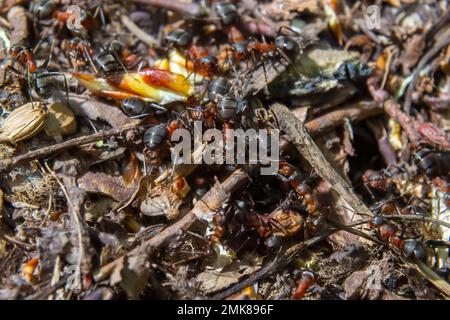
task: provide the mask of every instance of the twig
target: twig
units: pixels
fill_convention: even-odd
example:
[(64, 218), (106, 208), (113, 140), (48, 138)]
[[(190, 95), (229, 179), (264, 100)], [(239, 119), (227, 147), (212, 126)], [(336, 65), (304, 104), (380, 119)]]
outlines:
[(416, 148), (419, 144), (421, 138), (432, 144), (436, 145), (443, 149), (450, 149), (450, 135), (443, 130), (432, 123), (419, 120), (411, 116), (400, 110), (400, 105), (392, 100), (387, 100), (384, 105), (384, 109), (387, 114), (400, 124), (402, 128), (407, 134), (412, 146)]
[[(289, 63), (281, 59), (277, 59), (264, 59), (256, 65), (255, 69), (250, 70), (243, 75), (236, 83), (236, 85), (241, 85), (242, 89), (241, 96), (255, 95), (263, 89), (276, 78), (290, 67)], [(300, 37), (293, 37), (301, 49), (305, 48), (309, 45), (315, 42), (315, 35), (304, 35)]]
[(405, 101), (403, 109), (409, 116), (411, 109), (412, 95), (415, 89), (419, 76), (419, 75), (422, 70), (437, 53), (443, 48), (444, 48), (450, 44), (450, 35), (447, 35), (443, 40), (438, 43), (425, 54), (419, 62), (417, 66), (412, 75), (412, 79), (406, 92)]
[(68, 187), (73, 188), (73, 184), (67, 181), (70, 179), (66, 179), (65, 183), (62, 182), (53, 170), (52, 171), (46, 162), (45, 164), (46, 168), (54, 179), (56, 180), (64, 194), (65, 195), (71, 217), (75, 221), (76, 229), (78, 240), (78, 253), (76, 271), (74, 275), (78, 277), (77, 281), (80, 281), (81, 275), (81, 269), (82, 263), (85, 258), (85, 248), (83, 242), (83, 231), (86, 231), (82, 227), (80, 209), (85, 199), (80, 199), (76, 198), (73, 202), (68, 190)]
[(4, 234), (0, 236), (4, 238), (8, 241), (18, 246), (27, 251), (30, 250), (35, 249), (35, 246), (31, 244), (28, 244), (19, 240), (15, 239), (15, 238)]
[(86, 136), (75, 138), (64, 142), (41, 148), (36, 150), (30, 151), (24, 154), (16, 156), (10, 159), (0, 160), (0, 171), (6, 170), (19, 163), (23, 161), (31, 160), (48, 156), (53, 153), (57, 152), (78, 146), (98, 141), (104, 139), (108, 137), (119, 135), (129, 130), (136, 129), (142, 129), (142, 127), (135, 124), (129, 126), (125, 126), (122, 128), (117, 129), (113, 129), (106, 131)]
[(450, 223), (445, 221), (433, 218), (415, 215), (382, 215), (380, 216), (387, 219), (400, 220), (412, 220), (423, 221), (440, 224), (448, 228), (450, 228)]
[(121, 21), (129, 31), (133, 33), (137, 38), (146, 44), (150, 46), (154, 46), (159, 43), (158, 42), (154, 37), (148, 34), (137, 26), (133, 21), (123, 14), (121, 17)]
[(68, 276), (64, 276), (62, 279), (55, 284), (53, 286), (49, 285), (29, 296), (24, 299), (26, 300), (41, 300), (46, 299), (57, 290), (62, 287), (67, 283)]
[[(200, 5), (196, 3), (192, 2), (191, 3), (178, 1), (174, 0), (130, 0), (129, 2), (139, 3), (145, 5), (151, 5), (157, 7), (174, 11), (180, 13), (184, 15), (195, 17), (199, 17), (204, 16), (206, 12), (204, 8)], [(123, 2), (128, 2), (127, 0)]]
[(361, 101), (354, 104), (337, 109), (316, 118), (305, 123), (305, 127), (313, 137), (320, 135), (343, 125), (346, 118), (353, 122), (361, 121), (380, 114), (383, 112), (382, 105), (373, 101)]
[(234, 172), (221, 184), (217, 184), (213, 187), (194, 206), (188, 213), (175, 223), (160, 232), (159, 234), (143, 243), (138, 247), (132, 250), (123, 256), (102, 267), (95, 276), (96, 281), (100, 281), (106, 279), (121, 262), (126, 256), (141, 255), (145, 255), (149, 256), (164, 244), (180, 232), (185, 231), (199, 218), (203, 217), (206, 214), (217, 211), (221, 206), (229, 197), (233, 193), (239, 189), (242, 185), (248, 181), (248, 176), (243, 170), (239, 169)]
[(327, 218), (327, 221), (332, 225), (349, 233), (351, 233), (364, 238), (381, 245), (385, 245), (386, 244), (376, 238), (367, 234), (362, 231), (355, 229), (351, 226), (349, 225), (345, 225), (339, 222), (329, 218)]
[(446, 12), (440, 17), (436, 21), (428, 30), (426, 33), (426, 44), (430, 43), (442, 28), (447, 25), (447, 27), (450, 20), (450, 8), (447, 8)]
[(329, 183), (337, 192), (357, 213), (369, 216), (373, 216), (373, 214), (370, 210), (357, 196), (350, 185), (341, 177), (327, 160), (319, 148), (306, 130), (303, 123), (285, 106), (276, 103), (271, 106), (271, 110), (276, 117), (281, 128), (289, 138), (291, 142), (295, 145), (302, 155), (318, 173), (321, 178)]

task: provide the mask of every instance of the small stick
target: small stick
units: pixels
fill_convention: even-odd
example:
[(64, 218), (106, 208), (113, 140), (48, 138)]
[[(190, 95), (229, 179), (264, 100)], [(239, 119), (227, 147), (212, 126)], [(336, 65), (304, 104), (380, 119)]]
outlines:
[(414, 259), (414, 263), (407, 262), (405, 259), (401, 259), (405, 262), (412, 268), (416, 269), (421, 275), (425, 278), (439, 290), (448, 297), (450, 297), (450, 286), (445, 279), (444, 279), (434, 272), (430, 267), (420, 260), (418, 259)]
[(419, 75), (422, 70), (437, 53), (443, 48), (450, 44), (450, 35), (447, 35), (443, 40), (438, 43), (425, 54), (419, 62), (417, 66), (412, 75), (412, 79), (406, 92), (405, 101), (403, 109), (409, 116), (411, 110), (412, 96), (419, 78)]
[(121, 21), (130, 32), (134, 34), (137, 38), (146, 44), (152, 47), (156, 45), (158, 42), (154, 37), (148, 34), (137, 26), (133, 21), (123, 14), (121, 17)]
[(106, 131), (90, 135), (79, 137), (49, 146), (41, 148), (36, 150), (30, 151), (24, 154), (8, 159), (0, 160), (0, 171), (6, 170), (18, 164), (19, 162), (32, 160), (45, 157), (53, 153), (57, 152), (78, 146), (98, 141), (104, 139), (108, 137), (119, 135), (129, 130), (136, 129), (142, 129), (142, 126), (138, 126), (135, 124), (131, 125), (116, 129), (113, 129)]
[(280, 104), (276, 103), (271, 106), (271, 110), (277, 119), (281, 129), (286, 133), (290, 140), (297, 148), (303, 156), (317, 172), (321, 178), (329, 183), (336, 191), (357, 213), (369, 216), (374, 216), (370, 210), (358, 197), (354, 192), (352, 188), (336, 171), (327, 160), (319, 148), (306, 130), (303, 122), (298, 119), (288, 108)]
[(401, 110), (399, 104), (392, 100), (387, 100), (384, 104), (384, 109), (387, 114), (394, 120), (399, 123), (403, 130), (407, 133), (409, 141), (413, 147), (418, 146), (420, 138), (417, 132), (414, 127), (414, 119), (410, 116)]
[(393, 220), (397, 219), (402, 220), (415, 220), (440, 224), (441, 225), (450, 228), (450, 223), (445, 221), (433, 218), (415, 215), (381, 215), (381, 217), (388, 219), (393, 219)]
[(360, 237), (364, 238), (380, 245), (384, 245), (386, 244), (376, 238), (364, 232), (354, 228), (348, 225), (343, 224), (337, 221), (336, 221), (329, 218), (326, 220), (332, 225), (349, 233), (354, 234)]
[(225, 181), (212, 187), (194, 206), (186, 215), (176, 222), (163, 230), (154, 237), (147, 240), (138, 247), (101, 268), (94, 277), (97, 282), (106, 279), (112, 273), (116, 266), (120, 264), (126, 256), (141, 255), (149, 256), (165, 243), (175, 236), (181, 231), (185, 231), (199, 218), (211, 212), (217, 211), (224, 202), (227, 201), (230, 195), (238, 190), (242, 185), (248, 181), (249, 177), (243, 170), (239, 169), (231, 174)]

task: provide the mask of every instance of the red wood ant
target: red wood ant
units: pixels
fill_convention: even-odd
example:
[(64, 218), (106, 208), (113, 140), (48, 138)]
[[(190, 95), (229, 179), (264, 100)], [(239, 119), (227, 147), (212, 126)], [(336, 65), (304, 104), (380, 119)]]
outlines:
[[(92, 59), (93, 51), (89, 42), (78, 37), (75, 37), (69, 40), (65, 40), (65, 46), (66, 48), (77, 63), (79, 57), (81, 56), (84, 60), (88, 62), (97, 74), (97, 70), (95, 64)], [(74, 66), (74, 71), (76, 71), (77, 65)], [(71, 62), (73, 60), (69, 59)]]
[(414, 162), (420, 171), (429, 177), (443, 176), (447, 176), (450, 170), (450, 153), (442, 151), (433, 150), (425, 147), (418, 150), (414, 155)]
[(307, 211), (310, 215), (314, 216), (318, 216), (320, 214), (318, 210), (318, 204), (315, 198), (312, 193), (311, 188), (307, 185), (302, 183), (300, 176), (296, 169), (286, 162), (282, 161), (277, 175), (276, 176), (290, 185), (303, 200), (304, 204), (306, 205)]
[(17, 43), (10, 47), (9, 54), (10, 56), (18, 61), (18, 62), (26, 67), (28, 73), (34, 73), (38, 68), (33, 59), (33, 56), (31, 51), (27, 46), (22, 43)]
[(421, 242), (414, 239), (402, 239), (402, 237), (397, 235), (397, 227), (393, 224), (389, 222), (386, 222), (386, 220), (383, 216), (379, 215), (375, 215), (368, 224), (373, 229), (378, 230), (381, 237), (386, 240), (390, 243), (395, 247), (403, 251), (407, 257), (414, 257), (421, 260), (425, 259), (427, 256), (426, 250)]

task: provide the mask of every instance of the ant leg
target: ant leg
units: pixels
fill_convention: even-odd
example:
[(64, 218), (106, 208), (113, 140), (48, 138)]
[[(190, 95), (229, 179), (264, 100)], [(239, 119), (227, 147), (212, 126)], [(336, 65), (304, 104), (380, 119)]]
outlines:
[(100, 20), (103, 28), (106, 24), (106, 21), (103, 9), (101, 5), (99, 5), (96, 9), (93, 15), (94, 20), (98, 16), (100, 16)]
[(363, 185), (364, 187), (368, 192), (372, 200), (375, 200), (375, 196), (369, 187), (364, 183)]
[(8, 80), (7, 77), (9, 74), (10, 73), (14, 73), (18, 75), (21, 75), (21, 73), (16, 69), (12, 66), (9, 65), (5, 66), (3, 74), (2, 82), (0, 86), (1, 87), (3, 87), (7, 81)]
[(87, 46), (83, 46), (83, 53), (85, 54), (83, 54), (88, 61), (91, 66), (94, 70), (95, 73), (98, 74), (98, 72), (97, 68), (96, 68), (91, 56), (86, 47)]
[(267, 77), (267, 74), (264, 60), (262, 60), (262, 66), (264, 74), (266, 85), (268, 81)]
[(69, 87), (66, 75), (64, 74), (63, 73), (64, 80), (64, 84), (65, 88), (66, 98), (67, 105), (70, 109), (69, 91)]
[[(261, 60), (264, 75), (265, 79), (266, 84), (268, 82), (266, 69), (264, 59)], [(251, 52), (252, 59), (255, 61), (257, 61), (256, 58), (254, 51), (253, 50), (249, 52)]]
[[(184, 80), (184, 81), (188, 80), (188, 78), (193, 74), (191, 73), (195, 72), (195, 63), (194, 66), (194, 71), (189, 72), (188, 67), (189, 62), (187, 57), (186, 55), (185, 62), (185, 66), (184, 66), (186, 70), (187, 74)], [(195, 83), (195, 76), (194, 78), (194, 85)]]
[(116, 60), (127, 74), (129, 74), (129, 73), (125, 66), (121, 60), (118, 56), (116, 52), (112, 52), (112, 54)]
[[(204, 99), (208, 91), (208, 86), (204, 86), (204, 88), (200, 94), (199, 93), (200, 101)], [(209, 84), (211, 81), (207, 84), (209, 85)]]
[(32, 81), (32, 77), (29, 69), (29, 65), (27, 63), (27, 68), (26, 75), (27, 73), (28, 90), (29, 97), (33, 107), (34, 107), (33, 103), (32, 92), (32, 85), (33, 85)]
[(52, 59), (54, 46), (55, 46), (55, 39), (57, 38), (53, 38), (50, 48), (48, 57), (46, 58), (45, 59), (38, 68), (46, 68), (50, 63)]

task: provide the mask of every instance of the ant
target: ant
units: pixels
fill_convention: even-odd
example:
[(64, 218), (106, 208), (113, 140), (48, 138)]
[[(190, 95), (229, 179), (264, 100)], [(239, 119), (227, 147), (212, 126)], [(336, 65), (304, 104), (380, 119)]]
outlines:
[(216, 4), (215, 3), (214, 9), (217, 15), (220, 19), (224, 25), (229, 25), (236, 21), (238, 19), (239, 15), (237, 8), (234, 3), (224, 2), (220, 2)]
[(183, 50), (187, 49), (187, 55), (190, 61), (192, 61), (190, 66), (187, 58), (185, 67), (187, 70), (192, 69), (194, 70), (185, 77), (189, 78), (191, 74), (198, 71), (202, 76), (212, 77), (217, 71), (217, 66), (218, 62), (216, 57), (209, 55), (208, 50), (205, 49), (192, 44), (192, 34), (184, 29), (176, 29), (165, 37), (165, 41), (170, 47), (174, 47), (178, 50)]
[(390, 178), (390, 174), (385, 171), (384, 172), (376, 171), (371, 169), (367, 169), (362, 176), (362, 180), (365, 186), (367, 186), (378, 191), (382, 191), (384, 192), (390, 190), (393, 186), (393, 182), (391, 176)]
[[(193, 61), (193, 72), (199, 72), (202, 76), (211, 77), (217, 73), (217, 68), (218, 62), (217, 58), (209, 54), (207, 49), (202, 48), (194, 45), (189, 47), (188, 54), (189, 58)], [(186, 77), (189, 78), (190, 74)]]
[[(235, 61), (241, 61), (252, 57), (255, 62), (257, 53), (263, 58), (260, 62), (267, 82), (267, 74), (265, 62), (268, 58), (276, 58), (286, 62), (289, 67), (291, 64), (298, 74), (302, 73), (294, 66), (294, 62), (298, 56), (301, 50), (300, 46), (293, 37), (281, 34), (281, 29), (287, 29), (297, 34), (297, 32), (285, 26), (281, 26), (278, 33), (273, 42), (269, 43), (265, 41), (261, 42), (253, 40), (250, 41), (237, 43), (231, 46), (233, 51), (232, 58)], [(246, 71), (250, 73), (250, 70)]]
[(447, 176), (450, 170), (450, 152), (440, 151), (435, 150), (425, 147), (418, 150), (414, 155), (413, 160), (420, 172), (424, 173), (427, 177), (433, 178), (439, 176)]
[(387, 222), (384, 217), (377, 214), (373, 217), (369, 223), (369, 226), (373, 229), (377, 230), (382, 238), (386, 240), (390, 243), (395, 247), (403, 251), (407, 257), (414, 257), (420, 260), (426, 259), (427, 255), (426, 249), (421, 242), (415, 239), (402, 239), (402, 236), (397, 236), (397, 228), (393, 223)]
[(310, 215), (315, 216), (320, 214), (318, 210), (318, 205), (317, 201), (313, 195), (311, 189), (308, 185), (301, 182), (301, 178), (299, 172), (292, 166), (285, 161), (280, 162), (280, 167), (276, 176), (281, 180), (287, 183), (294, 189), (298, 196), (302, 197), (304, 204), (306, 205), (307, 211)]
[(236, 99), (232, 97), (229, 93), (231, 85), (227, 79), (221, 77), (217, 77), (209, 83), (207, 90), (208, 90), (208, 98), (216, 103), (217, 107), (217, 113), (222, 120), (224, 121), (228, 128), (230, 128), (230, 124), (234, 122), (237, 116), (241, 116), (249, 108), (248, 103), (246, 100), (240, 98)]
[[(91, 46), (89, 42), (78, 37), (75, 37), (69, 40), (64, 40), (66, 48), (69, 52), (69, 55), (73, 56), (76, 63), (80, 56), (91, 65), (91, 66), (96, 72), (96, 67), (92, 59), (93, 53)], [(75, 72), (77, 67), (75, 63), (74, 70)], [(68, 60), (72, 63), (71, 59)]]
[(154, 115), (154, 110), (149, 108), (150, 107), (154, 108), (163, 112), (167, 112), (167, 109), (161, 106), (157, 105), (153, 103), (149, 104), (144, 100), (138, 97), (130, 97), (122, 100), (122, 107), (126, 114), (133, 117), (138, 117), (150, 115), (150, 116)]
[[(17, 43), (10, 48), (10, 56), (18, 61), (18, 62), (26, 68), (26, 77), (28, 85), (28, 92), (30, 99), (32, 96), (32, 88), (39, 97), (46, 99), (50, 98), (54, 94), (56, 90), (60, 89), (60, 86), (55, 76), (64, 76), (64, 81), (67, 99), (68, 99), (68, 83), (65, 75), (59, 72), (46, 71), (43, 67), (48, 61), (43, 63), (40, 67), (35, 64), (31, 50), (27, 46), (22, 43)], [(20, 72), (9, 65), (4, 71), (9, 70), (20, 75)]]
[(169, 133), (168, 127), (162, 124), (160, 124), (151, 127), (144, 132), (143, 141), (144, 143), (147, 148), (153, 151), (156, 150), (162, 146), (167, 140)]
[(123, 71), (128, 72), (126, 68), (118, 55), (123, 49), (123, 44), (116, 40), (112, 40), (107, 46), (102, 46), (100, 52), (95, 55), (93, 59), (95, 72), (104, 75), (109, 75)]
[(324, 222), (322, 215), (319, 210), (319, 205), (317, 200), (313, 194), (311, 188), (307, 184), (303, 183), (301, 179), (300, 174), (295, 168), (286, 162), (282, 161), (280, 163), (280, 167), (277, 174), (274, 175), (284, 182), (290, 185), (294, 190), (305, 206), (307, 211), (308, 215), (307, 221), (309, 226), (314, 230), (316, 230), (322, 226)]
[[(77, 32), (83, 31), (83, 29), (79, 30), (74, 28), (82, 27), (84, 30), (88, 30), (96, 26), (94, 21), (99, 15), (103, 26), (106, 24), (103, 10), (100, 5), (96, 9), (93, 16), (92, 16), (85, 10), (77, 6), (71, 6), (65, 11), (58, 10), (55, 2), (51, 0), (37, 0), (32, 3), (30, 9), (31, 13), (39, 20), (48, 20), (52, 18), (56, 18), (56, 24), (54, 25), (66, 26), (69, 30)], [(75, 22), (77, 23), (70, 23)]]

